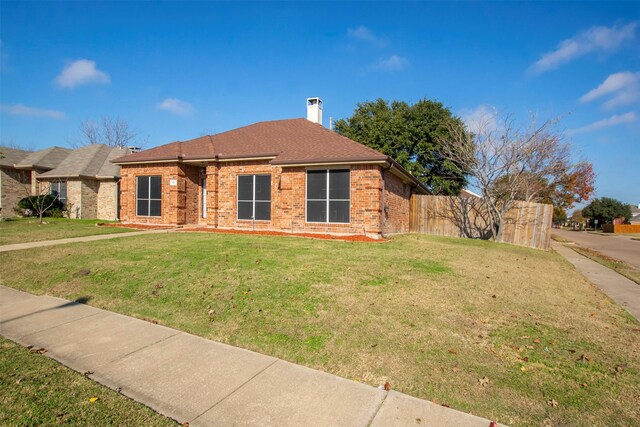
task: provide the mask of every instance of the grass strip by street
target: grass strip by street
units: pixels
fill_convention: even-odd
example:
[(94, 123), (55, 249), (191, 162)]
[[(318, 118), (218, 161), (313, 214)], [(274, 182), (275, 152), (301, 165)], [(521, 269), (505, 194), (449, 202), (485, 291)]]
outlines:
[(176, 422), (157, 413), (147, 407), (97, 383), (45, 356), (36, 351), (27, 349), (0, 336), (0, 426), (53, 425), (59, 424), (82, 425), (153, 426), (178, 426)]
[(42, 225), (37, 218), (8, 218), (0, 221), (0, 245), (5, 245), (50, 240), (96, 235), (131, 232), (136, 230), (116, 227), (100, 227), (96, 225), (102, 223), (106, 221), (100, 220), (67, 219), (61, 218), (45, 218)]
[(569, 246), (575, 251), (588, 258), (601, 264), (613, 270), (640, 285), (640, 270), (629, 264), (623, 261), (620, 261), (605, 255), (599, 252), (589, 248), (586, 248), (576, 245)]
[(86, 296), (92, 305), (291, 361), (375, 386), (389, 382), (395, 390), (514, 426), (567, 425), (639, 425), (640, 409), (636, 404), (640, 387), (640, 324), (576, 271), (556, 253), (482, 241), (418, 235), (401, 235), (384, 244), (312, 240), (291, 237), (196, 233), (173, 233), (148, 235), (30, 250), (27, 258), (22, 251), (1, 253), (0, 284), (38, 294), (49, 294), (73, 300)]

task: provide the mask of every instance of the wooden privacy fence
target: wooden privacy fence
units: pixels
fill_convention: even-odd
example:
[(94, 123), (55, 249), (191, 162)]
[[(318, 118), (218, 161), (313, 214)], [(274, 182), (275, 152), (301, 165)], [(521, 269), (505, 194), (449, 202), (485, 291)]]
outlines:
[[(491, 228), (479, 199), (442, 196), (414, 195), (411, 200), (410, 215), (410, 232), (444, 236), (489, 239), (491, 235)], [(519, 201), (507, 213), (503, 226), (501, 242), (541, 249), (549, 250), (553, 209), (552, 205)]]

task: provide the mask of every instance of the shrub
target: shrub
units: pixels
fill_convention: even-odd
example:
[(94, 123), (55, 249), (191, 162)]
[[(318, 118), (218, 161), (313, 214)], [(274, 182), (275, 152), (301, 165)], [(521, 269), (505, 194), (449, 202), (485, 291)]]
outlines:
[(53, 210), (61, 212), (64, 208), (63, 204), (54, 196), (49, 194), (44, 195), (31, 196), (21, 199), (18, 203), (18, 208), (22, 209), (25, 213), (29, 211), (31, 216), (37, 216), (39, 210), (44, 207), (48, 207), (43, 216), (49, 216)]
[(59, 209), (51, 209), (46, 212), (47, 216), (54, 218), (63, 218), (64, 216), (64, 211)]

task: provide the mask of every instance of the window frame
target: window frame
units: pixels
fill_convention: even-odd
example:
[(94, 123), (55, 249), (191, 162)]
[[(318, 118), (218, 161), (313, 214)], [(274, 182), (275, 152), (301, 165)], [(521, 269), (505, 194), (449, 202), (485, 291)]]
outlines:
[[(271, 218), (272, 198), (273, 194), (272, 187), (272, 173), (255, 173), (249, 174), (238, 174), (236, 177), (236, 221), (247, 221), (270, 222)], [(267, 200), (256, 200), (256, 176), (269, 176), (269, 198), (268, 202), (269, 206), (269, 219), (255, 219), (256, 209), (256, 202), (263, 203), (267, 203)], [(241, 177), (252, 177), (252, 200), (240, 199), (240, 187), (239, 183)], [(242, 201), (243, 203), (252, 202), (252, 213), (251, 218), (240, 218), (239, 215), (240, 211), (239, 206)]]
[[(136, 207), (136, 216), (142, 217), (161, 218), (162, 216), (162, 197), (163, 175), (135, 175), (136, 183), (136, 191), (135, 195)], [(139, 198), (139, 178), (148, 178), (148, 198)], [(151, 198), (151, 178), (159, 178), (160, 182), (160, 198)], [(159, 201), (160, 205), (159, 214), (157, 215), (151, 215), (151, 201)], [(138, 203), (142, 200), (147, 202), (147, 214), (145, 215), (138, 213)]]
[[(68, 186), (66, 180), (56, 181), (50, 182), (50, 187), (49, 194), (53, 196), (55, 191), (55, 195), (62, 205), (66, 208), (68, 197)], [(65, 198), (62, 197), (61, 184), (65, 184), (64, 185), (65, 192), (64, 190)]]
[[(305, 170), (305, 223), (312, 224), (341, 224), (346, 225), (351, 224), (351, 201), (352, 197), (351, 186), (351, 168), (339, 167), (335, 167), (333, 168), (309, 168)], [(349, 199), (330, 199), (330, 170), (338, 171), (348, 171), (349, 175), (348, 187), (349, 195)], [(326, 176), (326, 199), (308, 199), (308, 171), (324, 171)], [(348, 222), (342, 222), (330, 221), (330, 201), (341, 202), (348, 202), (349, 207)], [(309, 211), (308, 206), (308, 202), (311, 201), (326, 201), (326, 221), (309, 221), (308, 218)]]

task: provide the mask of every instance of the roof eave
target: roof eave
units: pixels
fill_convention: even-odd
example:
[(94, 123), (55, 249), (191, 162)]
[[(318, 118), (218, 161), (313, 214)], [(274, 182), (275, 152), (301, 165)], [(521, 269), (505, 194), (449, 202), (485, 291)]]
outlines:
[(421, 190), (425, 194), (433, 194), (426, 186), (407, 170), (396, 161), (390, 157), (387, 157), (387, 161), (390, 165), (390, 169), (393, 168), (397, 170), (405, 177), (415, 185), (417, 189)]

